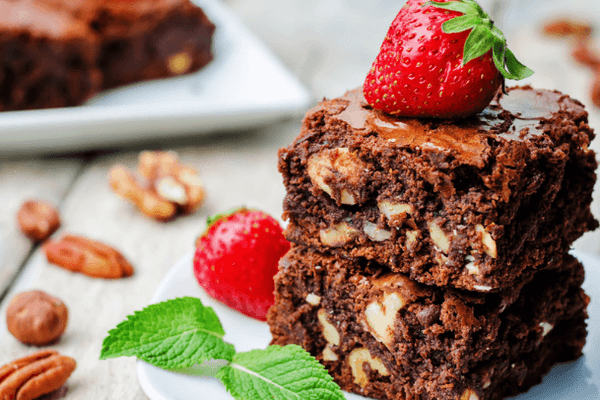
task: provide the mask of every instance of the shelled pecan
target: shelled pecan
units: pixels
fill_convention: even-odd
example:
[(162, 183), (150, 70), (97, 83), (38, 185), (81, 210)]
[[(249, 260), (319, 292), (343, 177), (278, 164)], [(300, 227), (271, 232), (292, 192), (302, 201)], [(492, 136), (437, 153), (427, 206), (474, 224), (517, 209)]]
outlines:
[(188, 214), (192, 213), (200, 207), (204, 199), (204, 188), (196, 170), (179, 162), (179, 158), (175, 152), (145, 151), (139, 155), (138, 171), (144, 182), (139, 182), (131, 172), (121, 165), (114, 166), (109, 173), (109, 182), (111, 187), (116, 194), (132, 202), (142, 213), (151, 218), (161, 221), (172, 219), (177, 213)]
[(547, 22), (543, 27), (543, 31), (545, 35), (559, 38), (568, 37), (586, 37), (590, 36), (593, 30), (592, 26), (585, 22), (580, 20), (576, 20), (568, 18), (560, 18)]
[(44, 240), (52, 234), (60, 225), (60, 216), (58, 211), (52, 204), (38, 200), (27, 200), (21, 206), (17, 214), (17, 221), (23, 234), (33, 240), (38, 241)]
[(13, 361), (1, 367), (0, 368), (0, 399), (31, 400), (58, 389), (65, 383), (76, 367), (76, 361), (70, 357), (61, 355), (57, 352), (52, 350), (43, 350)]
[(49, 262), (75, 272), (79, 272), (92, 277), (110, 279), (114, 279), (131, 276), (134, 271), (130, 263), (115, 249), (103, 243), (79, 236), (66, 234), (60, 241), (48, 241), (44, 246), (44, 251)]
[(580, 64), (589, 68), (593, 71), (597, 71), (600, 67), (600, 55), (598, 50), (594, 48), (589, 39), (582, 39), (577, 41), (572, 50), (571, 54), (574, 60)]

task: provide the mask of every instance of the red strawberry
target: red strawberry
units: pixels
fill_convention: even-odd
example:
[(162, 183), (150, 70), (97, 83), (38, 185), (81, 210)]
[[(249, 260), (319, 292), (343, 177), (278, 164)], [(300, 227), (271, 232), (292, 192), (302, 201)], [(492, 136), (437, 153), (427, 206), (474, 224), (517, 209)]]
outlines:
[(265, 321), (267, 312), (274, 301), (274, 276), (278, 270), (278, 260), (290, 249), (290, 244), (283, 237), (282, 229), (276, 220), (261, 211), (242, 208), (228, 214), (218, 215), (207, 220), (207, 230), (197, 239), (194, 263), (194, 274), (199, 283), (209, 295), (231, 307), (251, 317)]
[(418, 0), (408, 0), (393, 22), (385, 38), (380, 51), (365, 81), (363, 88), (366, 100), (375, 108), (397, 116), (440, 118), (460, 118), (478, 113), (488, 105), (505, 78), (512, 79), (522, 79), (531, 75), (532, 71), (518, 62), (506, 45), (506, 40), (500, 30), (494, 26), (489, 17), (474, 0), (443, 0), (439, 2)]

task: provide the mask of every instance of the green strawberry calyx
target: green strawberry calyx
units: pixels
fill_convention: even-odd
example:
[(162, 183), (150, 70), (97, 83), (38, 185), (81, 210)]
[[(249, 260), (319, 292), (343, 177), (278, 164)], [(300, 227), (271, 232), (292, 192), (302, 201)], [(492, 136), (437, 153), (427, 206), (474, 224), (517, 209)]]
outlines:
[(471, 32), (465, 42), (463, 57), (463, 65), (485, 54), (491, 49), (495, 66), (506, 79), (521, 80), (533, 75), (533, 71), (518, 61), (512, 52), (508, 49), (506, 39), (500, 29), (496, 27), (488, 14), (484, 12), (479, 4), (473, 0), (454, 0), (447, 2), (426, 1), (423, 5), (459, 12), (464, 14), (447, 21), (441, 26), (444, 33), (459, 33), (470, 29)]
[(210, 216), (207, 217), (207, 219), (206, 224), (207, 222), (206, 232), (208, 231), (210, 227), (220, 220), (238, 213), (249, 211), (245, 206), (241, 206), (239, 207), (233, 208), (224, 212)]

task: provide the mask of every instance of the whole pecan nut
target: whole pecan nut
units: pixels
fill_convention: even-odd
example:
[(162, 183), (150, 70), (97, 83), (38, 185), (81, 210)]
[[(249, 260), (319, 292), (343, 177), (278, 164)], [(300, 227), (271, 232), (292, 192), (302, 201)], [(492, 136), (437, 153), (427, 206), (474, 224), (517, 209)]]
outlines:
[(116, 279), (133, 275), (134, 270), (130, 263), (125, 259), (121, 253), (106, 244), (83, 237), (74, 235), (65, 234), (60, 241), (55, 241), (49, 240), (44, 246), (44, 250), (48, 261), (66, 269), (93, 277), (109, 279)]
[(76, 361), (70, 357), (61, 355), (57, 352), (52, 350), (43, 350), (20, 359), (18, 359), (0, 367), (0, 399), (31, 400), (52, 392), (58, 389), (65, 383), (76, 367)]
[(600, 66), (600, 55), (596, 49), (593, 46), (590, 41), (586, 39), (587, 40), (578, 40), (574, 46), (571, 53), (573, 59), (584, 66), (591, 68), (593, 70), (597, 70)]
[(42, 241), (51, 235), (60, 225), (60, 216), (58, 210), (52, 205), (46, 202), (35, 200), (27, 200), (21, 206), (17, 214), (17, 221), (22, 232), (31, 239), (37, 241)]

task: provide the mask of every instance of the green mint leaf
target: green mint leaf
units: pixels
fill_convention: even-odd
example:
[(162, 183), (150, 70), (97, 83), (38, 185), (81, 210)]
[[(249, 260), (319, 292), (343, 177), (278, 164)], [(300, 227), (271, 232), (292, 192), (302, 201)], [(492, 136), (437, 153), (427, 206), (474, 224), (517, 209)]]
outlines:
[(494, 41), (494, 36), (491, 35), (489, 28), (483, 25), (479, 25), (472, 30), (465, 42), (463, 57), (463, 65), (467, 64), (468, 62), (485, 54), (491, 49)]
[(231, 361), (235, 353), (234, 347), (230, 344), (225, 343), (222, 339), (225, 333), (219, 320), (212, 308), (204, 306), (199, 299), (190, 297), (183, 297), (151, 305), (129, 316), (114, 329), (110, 330), (108, 335), (103, 341), (100, 359), (114, 358), (124, 356), (134, 356), (156, 366), (167, 369), (184, 368), (199, 364), (210, 359), (223, 359)]
[(513, 53), (508, 49), (506, 49), (505, 59), (507, 68), (510, 72), (515, 78), (510, 78), (518, 80), (524, 79), (530, 76), (534, 73), (532, 70), (525, 66), (517, 60)]
[(301, 347), (294, 345), (288, 345), (284, 347), (276, 346), (270, 346), (265, 350), (253, 350), (249, 352), (236, 354), (232, 363), (224, 367), (218, 372), (217, 377), (222, 381), (229, 392), (238, 400), (261, 400), (265, 399), (282, 400), (341, 400), (345, 398), (339, 387), (319, 362)]
[(458, 17), (454, 18), (447, 21), (442, 25), (442, 28), (445, 33), (458, 33), (476, 27), (480, 23), (480, 19), (475, 16), (469, 15), (465, 15)]

